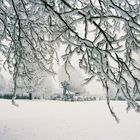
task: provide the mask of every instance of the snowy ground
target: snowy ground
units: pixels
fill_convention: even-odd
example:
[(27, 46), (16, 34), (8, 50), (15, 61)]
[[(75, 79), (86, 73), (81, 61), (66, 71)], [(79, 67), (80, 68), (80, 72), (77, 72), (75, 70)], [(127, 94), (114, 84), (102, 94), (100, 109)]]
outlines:
[(118, 125), (114, 120), (114, 119), (110, 114), (106, 105), (105, 101), (78, 102), (72, 102), (50, 101), (37, 101), (17, 100), (17, 103), (21, 106), (17, 107), (11, 105), (11, 101), (7, 100), (0, 100), (0, 140), (140, 140), (140, 114), (136, 113), (131, 110), (127, 114), (125, 110), (126, 104), (127, 103), (118, 101), (119, 102), (112, 102), (114, 110), (120, 119), (120, 123)]

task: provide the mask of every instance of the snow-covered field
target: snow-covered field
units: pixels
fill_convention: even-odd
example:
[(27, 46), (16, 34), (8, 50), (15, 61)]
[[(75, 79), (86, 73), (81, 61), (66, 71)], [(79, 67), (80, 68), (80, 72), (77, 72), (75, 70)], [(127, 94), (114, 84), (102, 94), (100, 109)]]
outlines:
[(17, 103), (21, 106), (17, 107), (11, 105), (11, 100), (4, 100), (0, 99), (0, 140), (140, 140), (140, 114), (136, 113), (131, 109), (127, 114), (125, 110), (126, 104), (127, 103), (118, 101), (119, 102), (112, 102), (114, 110), (120, 119), (120, 123), (118, 125), (110, 114), (105, 101), (78, 102), (73, 102), (51, 101), (39, 101), (17, 100)]

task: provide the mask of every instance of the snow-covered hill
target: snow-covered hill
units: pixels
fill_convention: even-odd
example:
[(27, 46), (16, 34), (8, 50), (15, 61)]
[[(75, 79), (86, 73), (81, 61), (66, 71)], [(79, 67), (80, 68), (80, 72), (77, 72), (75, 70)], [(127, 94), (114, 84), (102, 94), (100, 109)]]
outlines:
[(140, 134), (139, 130), (140, 124), (140, 115), (131, 110), (127, 114), (125, 110), (126, 104), (127, 103), (118, 101), (112, 103), (114, 110), (120, 119), (120, 123), (118, 125), (110, 114), (105, 101), (80, 102), (73, 102), (51, 101), (41, 101), (35, 100), (31, 101), (25, 100), (17, 100), (17, 102), (20, 106), (18, 107), (12, 106), (10, 100), (0, 100), (0, 140), (140, 140)]

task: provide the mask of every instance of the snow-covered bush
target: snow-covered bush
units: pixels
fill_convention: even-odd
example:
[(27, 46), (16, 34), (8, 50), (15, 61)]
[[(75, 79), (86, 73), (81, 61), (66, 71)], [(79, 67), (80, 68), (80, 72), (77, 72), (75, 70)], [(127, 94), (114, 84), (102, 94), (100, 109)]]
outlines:
[(69, 63), (67, 65), (63, 65), (60, 67), (58, 75), (60, 83), (66, 81), (69, 85), (67, 87), (68, 91), (74, 92), (76, 93), (85, 94), (86, 92), (84, 85), (83, 87), (84, 81), (84, 77), (83, 79), (82, 73), (75, 68)]

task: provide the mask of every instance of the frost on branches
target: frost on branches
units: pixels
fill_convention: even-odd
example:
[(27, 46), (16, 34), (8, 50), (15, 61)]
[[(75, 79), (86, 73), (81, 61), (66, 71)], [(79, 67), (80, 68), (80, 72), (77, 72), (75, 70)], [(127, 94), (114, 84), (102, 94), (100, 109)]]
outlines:
[[(31, 75), (27, 68), (33, 60), (38, 64), (40, 68), (50, 73), (54, 74), (53, 67), (54, 60), (58, 62), (57, 53), (57, 47), (63, 47), (63, 45), (67, 45), (67, 49), (65, 51), (65, 55), (63, 55), (63, 59), (67, 64), (75, 54), (79, 55), (79, 67), (90, 75), (86, 80), (86, 84), (96, 77), (101, 81), (106, 90), (107, 99), (107, 103), (112, 114), (118, 122), (118, 119), (114, 113), (110, 105), (109, 90), (109, 85), (112, 84), (116, 89), (116, 97), (121, 94), (128, 104), (128, 109), (133, 108), (137, 111), (139, 111), (140, 106), (135, 100), (140, 93), (140, 69), (139, 65), (135, 60), (135, 53), (139, 52), (140, 46), (140, 0), (61, 0), (0, 0), (0, 45), (1, 43), (0, 51), (5, 55), (6, 59), (5, 64), (8, 65), (9, 70), (13, 76), (14, 84), (14, 95), (16, 95), (16, 89), (17, 79), (20, 75), (19, 74), (20, 68), (26, 76)], [(7, 45), (5, 44), (5, 40), (10, 43)]]

